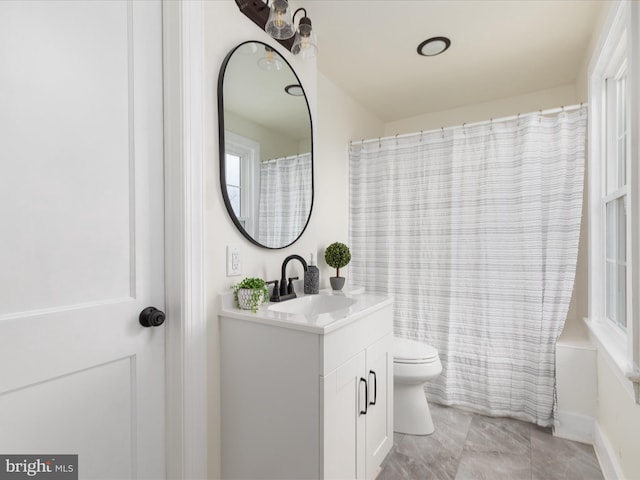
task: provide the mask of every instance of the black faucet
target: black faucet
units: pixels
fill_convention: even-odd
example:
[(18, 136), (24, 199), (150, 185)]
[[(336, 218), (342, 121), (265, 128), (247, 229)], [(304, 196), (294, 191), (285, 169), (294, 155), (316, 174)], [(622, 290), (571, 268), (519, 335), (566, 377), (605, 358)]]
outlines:
[(284, 259), (281, 270), (281, 279), (279, 285), (277, 281), (275, 281), (274, 290), (270, 301), (282, 301), (294, 298), (296, 297), (292, 281), (298, 279), (298, 277), (289, 278), (287, 284), (286, 268), (289, 261), (295, 259), (300, 261), (306, 273), (308, 267), (306, 261), (301, 256), (294, 254), (295, 255), (290, 255)]

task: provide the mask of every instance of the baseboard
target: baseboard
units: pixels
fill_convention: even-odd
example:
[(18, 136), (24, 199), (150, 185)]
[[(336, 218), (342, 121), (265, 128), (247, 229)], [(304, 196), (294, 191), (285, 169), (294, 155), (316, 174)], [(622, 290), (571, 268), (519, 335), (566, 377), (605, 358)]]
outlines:
[(615, 451), (607, 436), (602, 430), (598, 422), (596, 421), (594, 426), (593, 445), (601, 467), (605, 480), (624, 480), (624, 476)]
[(557, 417), (553, 430), (553, 435), (560, 438), (585, 443), (590, 445), (594, 443), (594, 429), (595, 421), (593, 417), (587, 416), (573, 412), (558, 410)]

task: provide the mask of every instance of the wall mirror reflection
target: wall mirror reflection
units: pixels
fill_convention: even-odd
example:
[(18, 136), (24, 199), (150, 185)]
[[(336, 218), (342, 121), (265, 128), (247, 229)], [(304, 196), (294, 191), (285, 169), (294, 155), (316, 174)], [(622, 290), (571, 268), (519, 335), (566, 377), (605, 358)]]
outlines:
[(303, 232), (309, 220), (313, 202), (313, 147), (311, 117), (307, 99), (299, 78), (286, 60), (268, 45), (254, 40), (239, 45), (228, 54), (223, 63), (218, 82), (218, 98), (221, 188), (226, 207), (236, 227), (253, 243), (268, 248), (283, 248), (295, 242)]

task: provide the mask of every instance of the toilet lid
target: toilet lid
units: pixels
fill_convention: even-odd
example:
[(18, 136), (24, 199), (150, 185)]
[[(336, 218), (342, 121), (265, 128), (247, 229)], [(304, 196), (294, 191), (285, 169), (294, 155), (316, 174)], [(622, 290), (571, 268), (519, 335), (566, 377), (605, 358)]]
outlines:
[(394, 340), (394, 361), (401, 363), (426, 363), (434, 361), (438, 358), (438, 353), (435, 348), (428, 344), (408, 339), (395, 337)]

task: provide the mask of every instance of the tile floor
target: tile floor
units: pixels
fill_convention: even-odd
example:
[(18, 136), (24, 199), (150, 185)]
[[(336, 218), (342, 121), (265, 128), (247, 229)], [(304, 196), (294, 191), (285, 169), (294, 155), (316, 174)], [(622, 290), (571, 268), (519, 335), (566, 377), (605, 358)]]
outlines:
[(492, 418), (448, 407), (430, 404), (432, 415), (436, 430), (431, 436), (395, 435), (393, 448), (385, 460), (377, 480), (563, 480), (603, 480), (603, 476), (592, 446), (553, 437), (549, 431), (528, 423), (506, 418)]

